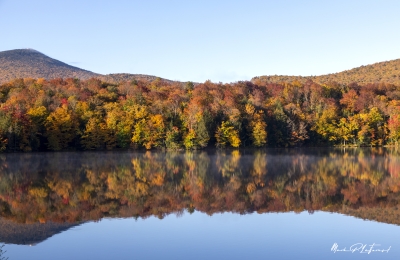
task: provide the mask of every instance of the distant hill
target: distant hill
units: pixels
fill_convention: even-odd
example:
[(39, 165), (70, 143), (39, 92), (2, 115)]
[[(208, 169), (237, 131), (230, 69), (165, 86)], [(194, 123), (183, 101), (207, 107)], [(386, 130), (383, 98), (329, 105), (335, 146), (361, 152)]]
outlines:
[(287, 76), (281, 75), (263, 76), (255, 77), (251, 80), (254, 82), (258, 81), (265, 82), (277, 83), (298, 81), (303, 83), (309, 80), (322, 84), (330, 82), (336, 82), (344, 84), (347, 84), (355, 82), (361, 84), (385, 82), (386, 83), (392, 83), (400, 86), (400, 59), (395, 60), (387, 61), (359, 67), (348, 70), (342, 72), (318, 76)]
[[(87, 79), (95, 77), (107, 82), (113, 83), (117, 83), (121, 81), (144, 80), (152, 81), (158, 79), (158, 77), (149, 75), (121, 73), (104, 75), (81, 69), (67, 64), (49, 57), (33, 49), (18, 49), (0, 52), (0, 83), (4, 83), (16, 78), (43, 78), (47, 79), (58, 78), (72, 78)], [(400, 85), (400, 59), (396, 60), (381, 62), (348, 70), (342, 72), (318, 76), (292, 76), (276, 75), (253, 77), (252, 82), (260, 81), (265, 82), (277, 83), (299, 81), (303, 83), (309, 80), (322, 84), (334, 81), (340, 83), (347, 84), (355, 82), (361, 84), (381, 82), (391, 83)], [(159, 78), (164, 81), (173, 82), (175, 81)]]
[[(16, 78), (43, 78), (47, 79), (60, 78), (72, 78), (87, 79), (95, 77), (107, 82), (114, 83), (122, 81), (129, 81), (137, 79), (153, 81), (159, 77), (139, 74), (112, 74), (104, 75), (81, 69), (67, 64), (55, 59), (49, 57), (42, 53), (32, 49), (15, 49), (17, 50), (12, 50), (0, 52), (0, 83), (4, 83)], [(169, 81), (170, 80), (162, 79), (161, 80)]]
[(0, 82), (3, 83), (16, 78), (44, 78), (48, 79), (57, 78), (74, 78), (87, 79), (98, 76), (98, 74), (75, 67), (69, 65), (60, 61), (51, 58), (35, 50), (29, 49), (19, 49), (0, 52)]
[(162, 80), (170, 83), (175, 82), (167, 79), (161, 78), (155, 76), (140, 74), (139, 74), (117, 73), (119, 74), (110, 74), (98, 76), (96, 77), (103, 81), (111, 83), (116, 83), (124, 81), (140, 80), (153, 81), (157, 79), (161, 79)]

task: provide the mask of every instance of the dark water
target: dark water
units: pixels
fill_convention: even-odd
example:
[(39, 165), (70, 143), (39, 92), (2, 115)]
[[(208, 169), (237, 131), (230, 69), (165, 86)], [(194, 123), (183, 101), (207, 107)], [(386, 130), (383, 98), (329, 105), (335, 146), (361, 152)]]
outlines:
[(400, 259), (400, 152), (393, 149), (293, 149), (287, 150), (241, 151), (161, 152), (59, 153), (24, 154), (0, 154), (0, 242), (4, 244), (5, 256), (13, 259), (366, 259)]

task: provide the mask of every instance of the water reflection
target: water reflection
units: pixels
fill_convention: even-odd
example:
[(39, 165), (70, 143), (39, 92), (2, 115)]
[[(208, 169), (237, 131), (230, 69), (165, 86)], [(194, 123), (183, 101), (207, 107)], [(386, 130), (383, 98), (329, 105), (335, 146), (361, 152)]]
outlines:
[(74, 153), (16, 154), (0, 155), (0, 226), (41, 223), (66, 223), (72, 225), (91, 220), (99, 220), (105, 217), (142, 217), (156, 216), (162, 218), (171, 213), (180, 214), (186, 210), (190, 212), (197, 210), (211, 215), (218, 212), (231, 212), (243, 214), (254, 212), (300, 212), (306, 210), (310, 212), (318, 210), (337, 212), (387, 223), (400, 224), (400, 211), (398, 207), (400, 196), (400, 156), (397, 150), (378, 148), (341, 150), (325, 149), (246, 151), (208, 151), (176, 153), (151, 152)]

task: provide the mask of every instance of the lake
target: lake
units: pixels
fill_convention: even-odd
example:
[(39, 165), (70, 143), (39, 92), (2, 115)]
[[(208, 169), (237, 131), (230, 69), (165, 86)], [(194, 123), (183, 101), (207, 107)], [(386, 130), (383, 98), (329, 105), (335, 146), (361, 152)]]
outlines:
[(0, 240), (9, 260), (22, 259), (250, 259), (400, 259), (400, 150), (385, 148), (309, 148), (303, 149), (230, 150), (213, 150), (186, 152), (141, 151), (137, 152), (81, 152), (13, 154), (0, 154)]

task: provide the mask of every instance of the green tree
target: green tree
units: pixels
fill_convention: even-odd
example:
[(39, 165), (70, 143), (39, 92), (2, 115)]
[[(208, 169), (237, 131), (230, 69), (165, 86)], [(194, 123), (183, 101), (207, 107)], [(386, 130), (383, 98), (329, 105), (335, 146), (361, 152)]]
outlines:
[(181, 134), (178, 128), (178, 127), (173, 126), (166, 132), (166, 136), (165, 143), (166, 147), (170, 149), (177, 149), (181, 148)]

